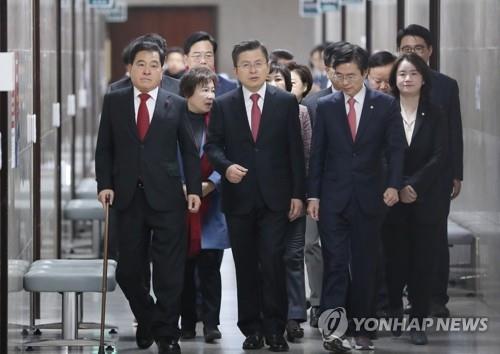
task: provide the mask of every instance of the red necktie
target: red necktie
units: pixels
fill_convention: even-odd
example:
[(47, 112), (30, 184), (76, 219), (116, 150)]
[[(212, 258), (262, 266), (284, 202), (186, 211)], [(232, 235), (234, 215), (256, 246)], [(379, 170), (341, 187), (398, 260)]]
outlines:
[(149, 114), (146, 102), (150, 97), (150, 95), (146, 93), (140, 93), (139, 97), (141, 101), (138, 109), (137, 120), (137, 129), (139, 138), (142, 142), (148, 130), (150, 122), (149, 119)]
[(255, 93), (250, 96), (250, 97), (253, 103), (251, 111), (251, 125), (252, 135), (255, 142), (257, 139), (260, 123), (261, 116), (261, 112), (259, 107), (258, 104), (258, 99), (260, 98), (260, 94)]
[(356, 113), (354, 105), (356, 101), (353, 97), (348, 98), (349, 110), (347, 117), (353, 141), (355, 141), (356, 133)]

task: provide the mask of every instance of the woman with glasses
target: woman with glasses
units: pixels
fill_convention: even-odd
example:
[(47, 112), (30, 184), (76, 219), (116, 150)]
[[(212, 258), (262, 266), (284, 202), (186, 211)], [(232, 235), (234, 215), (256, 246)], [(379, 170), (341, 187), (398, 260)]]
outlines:
[[(304, 337), (304, 331), (299, 324), (307, 320), (305, 288), (304, 263), (305, 229), (306, 223), (306, 215), (301, 216), (288, 224), (287, 235), (287, 241), (285, 257), (288, 301), (288, 319), (286, 327), (287, 340), (291, 342)], [(292, 84), (290, 71), (286, 66), (276, 63), (271, 63), (267, 80), (267, 84), (277, 87), (289, 92), (292, 91)], [(305, 106), (299, 104), (299, 117), (301, 125), (301, 131), (304, 147), (305, 162), (307, 171), (309, 158), (311, 137), (312, 131), (308, 111)]]
[[(390, 312), (391, 317), (403, 318), (402, 294), (404, 286), (408, 284), (409, 298), (413, 301), (409, 319), (421, 326), (410, 331), (411, 342), (418, 345), (428, 344), (425, 329), (422, 325), (429, 312), (434, 244), (437, 237), (437, 224), (444, 209), (439, 197), (441, 188), (439, 176), (442, 172), (443, 157), (447, 146), (444, 116), (439, 107), (430, 102), (430, 70), (424, 61), (415, 53), (404, 54), (396, 60), (390, 76), (390, 82), (394, 95), (399, 100), (407, 144), (404, 161), (403, 186), (399, 193), (399, 202), (390, 209), (383, 226), (383, 236), (387, 259), (386, 266)], [(401, 330), (392, 330), (396, 336), (401, 334)]]

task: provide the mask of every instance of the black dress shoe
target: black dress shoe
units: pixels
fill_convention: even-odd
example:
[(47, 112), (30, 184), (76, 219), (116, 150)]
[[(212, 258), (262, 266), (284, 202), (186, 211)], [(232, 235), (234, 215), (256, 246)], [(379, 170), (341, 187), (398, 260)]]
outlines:
[(279, 335), (273, 334), (275, 335), (267, 336), (266, 339), (266, 343), (269, 347), (269, 350), (273, 352), (284, 352), (289, 351), (289, 347), (287, 342), (283, 336), (284, 335)]
[(337, 354), (348, 353), (352, 348), (349, 342), (345, 336), (339, 337), (335, 336), (331, 336), (331, 337), (323, 339), (323, 346), (325, 350), (330, 351)]
[(156, 341), (158, 348), (158, 354), (180, 354), (181, 350), (177, 340), (170, 338), (161, 338)]
[(154, 340), (153, 335), (152, 337), (150, 326), (148, 326), (142, 323), (138, 323), (136, 331), (136, 340), (137, 346), (141, 349), (146, 349), (148, 348), (153, 344)]
[(430, 309), (431, 315), (432, 317), (441, 318), (449, 318), (450, 316), (450, 312), (446, 305), (434, 303), (431, 303)]
[(213, 327), (209, 327), (205, 326), (203, 330), (204, 334), (204, 338), (206, 343), (212, 343), (215, 341), (213, 340), (219, 339), (222, 337), (221, 333), (217, 327), (218, 326)]
[(318, 328), (318, 323), (320, 314), (319, 311), (319, 306), (312, 306), (310, 310), (310, 326), (314, 328)]
[(253, 334), (255, 335), (250, 335), (246, 337), (245, 341), (243, 343), (242, 348), (245, 350), (252, 350), (261, 349), (264, 345), (264, 341), (262, 335), (258, 334)]
[(421, 331), (413, 330), (410, 333), (410, 339), (413, 344), (418, 345), (425, 345), (429, 342), (428, 341), (425, 331), (419, 330)]
[(304, 331), (300, 326), (299, 322), (295, 320), (288, 320), (287, 322), (286, 329), (286, 333), (287, 339), (290, 343), (295, 341), (295, 339), (299, 339), (304, 337)]
[(196, 332), (194, 328), (193, 329), (189, 328), (181, 328), (181, 339), (186, 340), (192, 339), (196, 337)]

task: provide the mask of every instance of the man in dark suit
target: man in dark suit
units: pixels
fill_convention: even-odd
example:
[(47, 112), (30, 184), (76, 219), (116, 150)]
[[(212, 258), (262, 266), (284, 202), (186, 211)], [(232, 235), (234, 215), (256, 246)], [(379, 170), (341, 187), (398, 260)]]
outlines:
[[(155, 339), (159, 347), (159, 353), (180, 353), (178, 324), (183, 277), (182, 273), (186, 255), (186, 240), (184, 232), (184, 222), (186, 205), (191, 212), (197, 212), (200, 205), (201, 185), (200, 160), (183, 113), (185, 103), (182, 99), (159, 88), (164, 60), (164, 51), (154, 43), (145, 41), (135, 43), (130, 54), (131, 60), (130, 75), (133, 86), (108, 93), (104, 98), (95, 156), (99, 199), (103, 205), (107, 199), (115, 210), (117, 233), (119, 237), (119, 255), (117, 271), (117, 280), (129, 302), (138, 323), (136, 335), (137, 346), (147, 349)], [(144, 269), (150, 260), (148, 254), (150, 247), (153, 264), (153, 285), (157, 302), (153, 301), (145, 284)], [(187, 197), (184, 196), (177, 157), (177, 145), (180, 146), (187, 187)]]
[[(317, 110), (317, 118), (313, 133), (309, 173), (308, 212), (314, 220), (318, 220), (324, 260), (324, 278), (320, 311), (344, 307), (349, 303), (348, 318), (368, 318), (372, 313), (372, 304), (375, 274), (380, 238), (380, 230), (386, 206), (393, 206), (398, 200), (398, 193), (402, 180), (403, 156), (405, 144), (401, 117), (397, 103), (392, 97), (366, 88), (364, 84), (367, 68), (368, 53), (360, 47), (348, 44), (341, 48), (332, 65), (335, 72), (334, 79), (341, 87), (341, 92), (329, 95), (319, 100)], [(342, 352), (351, 348), (340, 336), (332, 335), (324, 338), (325, 349)], [(363, 350), (374, 349), (365, 329), (354, 331), (354, 348)], [(388, 181), (384, 181), (383, 154), (388, 156)]]
[[(309, 300), (311, 305), (310, 316), (310, 323), (311, 327), (317, 328), (320, 313), (319, 309), (323, 278), (323, 263), (319, 232), (317, 222), (307, 216), (306, 223), (306, 231), (304, 252), (310, 290), (310, 295)], [(346, 42), (340, 41), (339, 42), (331, 43), (324, 49), (323, 54), (324, 61), (327, 75), (331, 83), (331, 86), (307, 96), (302, 102), (308, 109), (309, 114), (312, 125), (315, 121), (317, 103), (320, 98), (338, 91), (341, 87), (333, 79), (335, 71), (332, 67), (337, 49), (346, 44)]]
[[(218, 45), (214, 38), (208, 33), (203, 31), (199, 31), (191, 34), (184, 42), (185, 61), (188, 69), (201, 66), (207, 67), (214, 72), (216, 72), (215, 67), (215, 57)], [(218, 82), (217, 82), (215, 95), (217, 97), (238, 87), (236, 82), (227, 78), (223, 75), (217, 73)]]
[[(135, 39), (124, 49), (123, 57), (124, 63), (128, 59), (128, 66), (133, 65), (129, 54), (128, 58), (127, 58), (126, 54), (129, 53), (130, 49), (127, 52), (127, 48), (131, 48), (133, 47), (135, 43), (140, 42), (147, 41), (155, 43), (165, 52), (166, 50), (166, 40), (161, 36), (155, 33), (151, 33), (139, 37)], [(165, 90), (171, 93), (179, 94), (179, 80), (173, 78), (168, 75), (162, 75), (161, 83), (160, 87)], [(110, 84), (108, 88), (108, 92), (109, 92), (123, 88), (128, 88), (132, 86), (131, 78), (126, 75), (118, 80)]]
[(288, 222), (297, 218), (301, 213), (304, 194), (304, 157), (297, 102), (293, 95), (279, 89), (269, 86), (265, 83), (268, 72), (268, 56), (266, 48), (257, 40), (238, 43), (233, 49), (232, 56), (235, 72), (242, 86), (216, 99), (212, 111), (208, 137), (205, 150), (214, 167), (224, 178), (222, 189), (222, 208), (226, 216), (236, 271), (238, 302), (238, 326), (246, 337), (242, 349), (260, 349), (264, 344), (264, 335), (271, 351), (288, 351), (288, 345), (283, 336), (286, 323), (288, 306), (286, 289), (284, 257), (286, 245), (285, 235)]
[[(436, 265), (432, 292), (431, 315), (438, 317), (449, 317), (450, 313), (446, 305), (449, 299), (447, 292), (449, 276), (449, 256), (447, 222), (451, 201), (459, 195), (463, 178), (463, 139), (459, 92), (457, 81), (437, 71), (431, 70), (431, 101), (443, 110), (447, 123), (448, 142), (447, 153), (444, 160), (444, 172), (442, 176), (443, 189), (441, 195), (443, 199), (445, 208), (442, 219), (439, 225), (439, 235), (436, 245)], [(416, 52), (427, 64), (432, 53), (432, 36), (428, 29), (419, 25), (412, 24), (398, 32), (397, 39), (398, 50), (403, 53)]]

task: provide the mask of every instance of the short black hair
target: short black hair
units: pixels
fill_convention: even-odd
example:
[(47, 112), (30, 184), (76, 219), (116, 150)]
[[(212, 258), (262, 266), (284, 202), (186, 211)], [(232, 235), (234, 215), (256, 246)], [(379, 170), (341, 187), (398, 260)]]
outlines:
[(132, 65), (138, 52), (143, 51), (157, 52), (159, 55), (161, 65), (163, 66), (165, 59), (165, 53), (163, 49), (155, 42), (147, 41), (136, 41), (132, 46), (132, 47), (130, 51), (130, 62)]
[(206, 67), (201, 66), (201, 67), (192, 68), (186, 73), (182, 77), (180, 83), (180, 92), (183, 97), (187, 98), (191, 97), (194, 93), (198, 85), (207, 85), (211, 80), (216, 86), (217, 82), (217, 75), (213, 71)]
[(280, 59), (288, 60), (292, 60), (295, 58), (294, 57), (293, 53), (286, 49), (276, 49), (272, 51), (269, 56), (269, 60), (272, 62), (276, 62)]
[(397, 57), (391, 53), (387, 51), (379, 51), (369, 56), (368, 61), (368, 69), (384, 66), (394, 63), (396, 61)]
[(422, 75), (424, 85), (422, 86), (421, 91), (421, 98), (429, 101), (430, 97), (431, 81), (431, 70), (423, 59), (418, 55), (414, 53), (405, 53), (398, 57), (391, 71), (389, 79), (389, 83), (392, 89), (392, 91), (395, 97), (400, 97), (400, 92), (397, 86), (397, 75), (398, 69), (402, 61), (406, 60), (415, 66), (416, 70)]
[(295, 62), (290, 62), (287, 66), (291, 73), (292, 72), (296, 72), (300, 78), (302, 82), (306, 85), (306, 89), (302, 95), (302, 97), (304, 97), (308, 94), (311, 89), (313, 84), (313, 80), (312, 75), (310, 70), (306, 65), (298, 64)]
[(196, 43), (202, 41), (208, 41), (212, 44), (214, 54), (216, 53), (217, 49), (217, 43), (212, 35), (204, 31), (197, 31), (188, 36), (184, 43), (184, 52), (187, 56), (188, 55), (190, 51), (192, 46)]
[(173, 53), (178, 53), (182, 55), (184, 55), (184, 52), (182, 48), (180, 47), (170, 47), (166, 50), (165, 55), (165, 56), (167, 59), (169, 55)]
[(148, 33), (143, 35), (142, 35), (131, 40), (123, 50), (122, 55), (122, 60), (124, 64), (128, 65), (133, 63), (133, 58), (131, 57), (131, 53), (132, 49), (137, 43), (146, 41), (156, 43), (163, 51), (165, 54), (167, 47), (167, 43), (165, 39), (160, 35), (156, 33)]
[(415, 36), (423, 38), (426, 43), (428, 47), (432, 47), (433, 43), (432, 42), (432, 36), (430, 31), (426, 28), (420, 25), (416, 24), (411, 24), (405, 28), (398, 31), (397, 36), (397, 46), (399, 50), (401, 43), (403, 37), (408, 36)]
[(367, 51), (359, 46), (348, 43), (340, 46), (333, 52), (333, 60), (330, 66), (334, 69), (342, 64), (351, 63), (355, 63), (363, 75), (366, 72), (368, 67), (368, 58), (369, 56)]
[(283, 76), (285, 83), (285, 87), (288, 92), (290, 92), (292, 88), (291, 75), (291, 73), (289, 69), (285, 65), (277, 63), (278, 62), (271, 62), (269, 69), (269, 74), (275, 73), (279, 73)]
[(339, 42), (334, 42), (329, 44), (324, 48), (323, 53), (323, 59), (325, 66), (329, 67), (333, 67), (332, 66), (335, 60), (336, 55), (338, 55), (339, 51), (340, 48), (347, 45), (351, 45), (350, 44), (349, 42), (341, 41), (337, 41)]
[(236, 68), (239, 57), (239, 56), (242, 52), (249, 51), (257, 49), (261, 50), (265, 58), (266, 62), (267, 62), (269, 57), (267, 49), (260, 41), (256, 40), (249, 40), (247, 41), (243, 41), (238, 43), (233, 47), (232, 54), (232, 58), (234, 67)]

